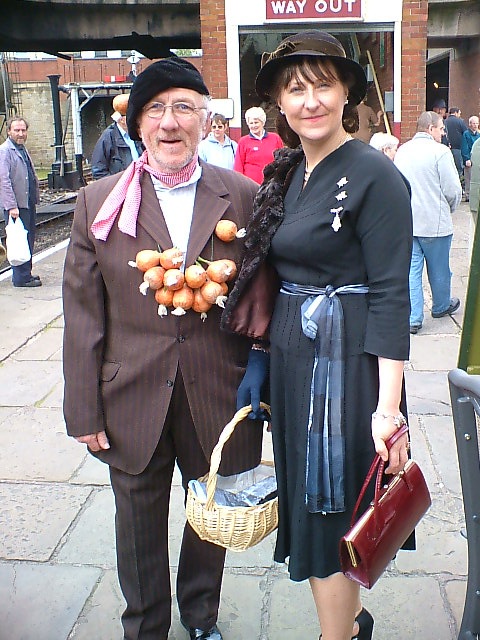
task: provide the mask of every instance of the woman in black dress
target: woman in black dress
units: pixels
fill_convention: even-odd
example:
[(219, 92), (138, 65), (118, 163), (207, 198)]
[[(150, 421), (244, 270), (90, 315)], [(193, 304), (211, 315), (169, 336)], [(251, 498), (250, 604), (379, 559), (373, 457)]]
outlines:
[[(341, 573), (338, 550), (340, 538), (348, 530), (353, 507), (376, 450), (388, 464), (387, 473), (398, 473), (407, 461), (407, 436), (401, 437), (388, 453), (385, 442), (399, 425), (406, 411), (403, 378), (404, 361), (409, 355), (409, 302), (408, 281), (412, 236), (409, 187), (389, 159), (350, 135), (356, 127), (355, 108), (365, 94), (366, 80), (362, 67), (346, 57), (340, 41), (323, 31), (309, 30), (285, 39), (263, 64), (256, 81), (257, 94), (279, 106), (284, 140), (300, 139), (299, 147), (280, 150), (267, 170), (257, 198), (254, 216), (246, 237), (246, 256), (224, 315), (224, 326), (253, 336), (251, 360), (237, 398), (237, 404), (258, 406), (259, 387), (270, 349), (270, 396), (272, 411), (272, 431), (279, 492), (279, 527), (274, 560), (288, 563), (292, 581), (309, 579), (324, 640), (370, 639), (374, 620), (360, 605), (359, 587)], [(276, 272), (281, 284), (271, 314), (262, 306), (272, 294), (272, 285), (264, 285), (268, 270)]]

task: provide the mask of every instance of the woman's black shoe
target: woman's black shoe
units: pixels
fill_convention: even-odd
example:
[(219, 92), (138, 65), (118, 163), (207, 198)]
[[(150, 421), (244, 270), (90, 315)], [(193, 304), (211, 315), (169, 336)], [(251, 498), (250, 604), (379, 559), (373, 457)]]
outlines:
[(363, 607), (361, 611), (355, 619), (359, 627), (357, 635), (353, 636), (351, 640), (371, 640), (373, 632), (374, 620), (372, 616), (368, 610)]

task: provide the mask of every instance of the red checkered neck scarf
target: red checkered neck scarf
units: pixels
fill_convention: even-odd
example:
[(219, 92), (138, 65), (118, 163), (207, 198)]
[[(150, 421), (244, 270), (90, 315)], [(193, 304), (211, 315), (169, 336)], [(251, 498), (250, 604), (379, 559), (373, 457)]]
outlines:
[(192, 176), (198, 163), (198, 155), (194, 156), (190, 163), (177, 172), (173, 173), (161, 173), (152, 168), (147, 162), (147, 153), (145, 150), (139, 159), (131, 163), (105, 200), (97, 214), (91, 226), (91, 230), (95, 238), (105, 241), (108, 236), (118, 214), (118, 227), (120, 231), (136, 238), (136, 225), (141, 199), (141, 192), (140, 177), (145, 170), (170, 188), (189, 181)]

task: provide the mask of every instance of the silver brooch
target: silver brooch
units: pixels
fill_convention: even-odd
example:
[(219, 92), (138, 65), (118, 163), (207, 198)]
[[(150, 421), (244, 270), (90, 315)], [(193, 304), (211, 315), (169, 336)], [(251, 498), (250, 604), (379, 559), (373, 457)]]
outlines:
[(330, 209), (330, 213), (334, 215), (334, 218), (331, 225), (333, 230), (336, 232), (341, 228), (341, 220), (339, 215), (342, 210), (343, 212), (343, 207), (337, 207), (339, 208), (334, 208)]

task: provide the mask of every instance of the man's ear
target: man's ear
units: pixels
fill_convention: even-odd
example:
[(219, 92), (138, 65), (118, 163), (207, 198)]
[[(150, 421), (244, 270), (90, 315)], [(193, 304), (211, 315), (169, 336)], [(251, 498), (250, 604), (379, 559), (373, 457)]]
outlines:
[(203, 127), (203, 132), (202, 139), (206, 138), (211, 129), (212, 120), (212, 116), (213, 114), (208, 111), (207, 110), (207, 115), (205, 123)]

